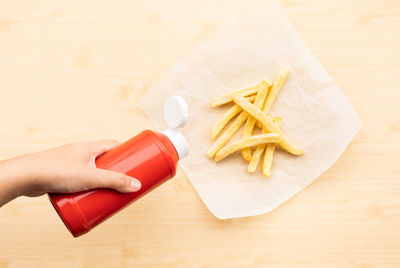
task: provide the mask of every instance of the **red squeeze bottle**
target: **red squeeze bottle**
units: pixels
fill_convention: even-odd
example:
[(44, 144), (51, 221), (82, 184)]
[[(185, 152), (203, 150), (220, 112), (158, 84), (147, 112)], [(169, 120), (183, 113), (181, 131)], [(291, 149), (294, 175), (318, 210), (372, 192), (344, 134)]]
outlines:
[(109, 189), (97, 189), (71, 194), (60, 194), (50, 193), (49, 198), (65, 225), (74, 237), (84, 234), (117, 212), (175, 175), (178, 161), (188, 154), (188, 145), (185, 138), (176, 128), (184, 125), (187, 119), (187, 111), (186, 104), (181, 96), (172, 96), (168, 98), (164, 107), (164, 113), (166, 121), (171, 128), (160, 133), (149, 130), (145, 130), (136, 136), (122, 144), (102, 155), (96, 159), (96, 167), (104, 169), (124, 173), (130, 176), (138, 179), (141, 183), (141, 188), (138, 192), (130, 193), (122, 193)]

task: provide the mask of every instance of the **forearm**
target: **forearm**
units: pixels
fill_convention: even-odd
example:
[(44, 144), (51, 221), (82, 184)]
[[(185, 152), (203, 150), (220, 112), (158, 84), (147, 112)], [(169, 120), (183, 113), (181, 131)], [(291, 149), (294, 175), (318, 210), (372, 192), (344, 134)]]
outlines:
[(0, 207), (12, 200), (22, 195), (26, 194), (26, 192), (29, 187), (30, 180), (29, 172), (30, 171), (26, 170), (26, 166), (21, 163), (24, 161), (21, 157), (7, 160), (0, 161)]

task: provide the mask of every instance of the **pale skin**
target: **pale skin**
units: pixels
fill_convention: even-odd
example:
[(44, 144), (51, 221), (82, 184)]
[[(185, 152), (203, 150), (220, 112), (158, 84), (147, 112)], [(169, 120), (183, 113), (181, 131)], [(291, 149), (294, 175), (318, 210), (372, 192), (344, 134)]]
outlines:
[(110, 140), (94, 141), (70, 144), (41, 152), (26, 155), (2, 161), (0, 161), (0, 207), (14, 199), (20, 196), (36, 197), (50, 192), (55, 193), (70, 193), (88, 190), (98, 188), (110, 188), (123, 193), (135, 192), (139, 190), (141, 186), (140, 182), (136, 179), (121, 173), (96, 168), (95, 159), (99, 156), (120, 144), (119, 142)]

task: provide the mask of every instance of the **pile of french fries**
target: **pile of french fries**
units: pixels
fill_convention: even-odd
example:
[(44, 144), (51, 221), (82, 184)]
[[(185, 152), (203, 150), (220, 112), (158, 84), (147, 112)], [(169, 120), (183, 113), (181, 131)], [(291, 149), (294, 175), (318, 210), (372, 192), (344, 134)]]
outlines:
[[(271, 177), (271, 171), (273, 156), (277, 144), (286, 151), (294, 155), (302, 155), (304, 151), (287, 140), (280, 128), (282, 120), (280, 117), (271, 118), (270, 111), (289, 73), (289, 68), (287, 67), (281, 69), (272, 84), (268, 81), (263, 81), (255, 85), (245, 88), (237, 90), (231, 93), (214, 98), (211, 102), (212, 108), (233, 102), (233, 106), (216, 122), (211, 131), (210, 135), (212, 140), (216, 140), (214, 144), (209, 148), (207, 154), (210, 158), (215, 157), (215, 161), (219, 161), (240, 149), (244, 159), (248, 161), (248, 172), (253, 173), (255, 172), (259, 161), (264, 151), (265, 151), (262, 167), (263, 175), (267, 177)], [(235, 133), (244, 125), (243, 133), (241, 139), (230, 144), (226, 145)], [(253, 135), (253, 131), (256, 126), (261, 129), (261, 134)], [(252, 147), (256, 147), (252, 154)]]

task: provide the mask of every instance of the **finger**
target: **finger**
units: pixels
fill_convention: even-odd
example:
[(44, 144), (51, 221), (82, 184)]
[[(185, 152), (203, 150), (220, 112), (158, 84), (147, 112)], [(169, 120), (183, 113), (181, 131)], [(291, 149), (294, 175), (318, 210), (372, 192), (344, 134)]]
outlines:
[(140, 190), (141, 186), (140, 181), (136, 179), (126, 175), (122, 173), (111, 171), (95, 168), (88, 168), (86, 172), (87, 184), (86, 182), (87, 187), (91, 189), (96, 188), (110, 188), (123, 193), (134, 192)]

